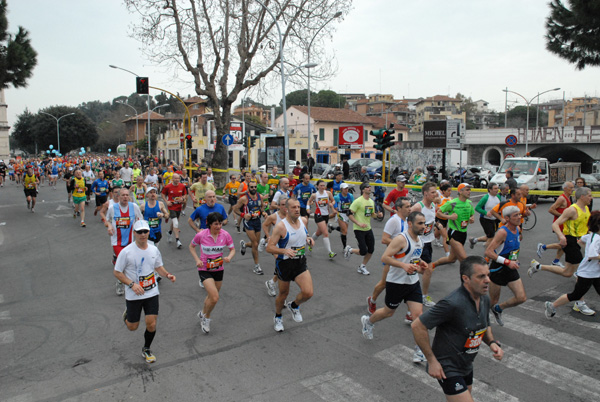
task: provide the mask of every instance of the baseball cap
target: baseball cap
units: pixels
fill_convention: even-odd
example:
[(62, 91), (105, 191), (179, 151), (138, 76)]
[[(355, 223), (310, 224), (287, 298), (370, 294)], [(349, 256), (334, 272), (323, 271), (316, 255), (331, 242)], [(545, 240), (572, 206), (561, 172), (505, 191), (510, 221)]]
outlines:
[(252, 174), (256, 174), (257, 173), (256, 169), (252, 169), (251, 172)]
[(147, 195), (148, 193), (152, 191), (156, 191), (158, 192), (156, 188), (152, 187), (148, 187), (145, 194)]
[(133, 229), (135, 232), (139, 232), (140, 231), (145, 230), (149, 231), (150, 230), (148, 222), (145, 220), (140, 220), (136, 221), (133, 227)]
[(399, 175), (396, 177), (396, 181), (406, 182), (407, 180), (405, 176), (403, 175)]
[(349, 188), (349, 185), (346, 183), (342, 183), (340, 186), (341, 189), (348, 188)]
[(460, 183), (458, 187), (458, 191), (460, 191), (465, 188), (472, 188), (472, 186), (470, 184), (466, 183)]
[(371, 187), (369, 183), (362, 183), (360, 186), (360, 191), (362, 192), (365, 188), (370, 187)]

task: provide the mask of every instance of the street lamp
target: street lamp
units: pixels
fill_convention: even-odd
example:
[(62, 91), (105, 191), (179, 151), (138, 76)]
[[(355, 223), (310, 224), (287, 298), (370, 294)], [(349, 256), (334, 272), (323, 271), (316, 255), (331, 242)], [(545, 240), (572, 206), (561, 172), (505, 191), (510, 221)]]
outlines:
[(138, 117), (138, 113), (136, 109), (132, 106), (123, 101), (116, 100), (118, 101), (115, 102), (129, 107), (134, 110), (135, 114), (136, 124), (136, 143), (135, 148), (137, 148), (137, 144), (139, 140), (138, 132), (139, 130)]
[(310, 51), (312, 44), (321, 30), (334, 19), (339, 18), (343, 13), (339, 11), (336, 13), (320, 27), (312, 38), (307, 47), (307, 64), (304, 66), (308, 69), (307, 76), (308, 87), (307, 100), (307, 114), (308, 112), (307, 121), (308, 142), (307, 159), (310, 152), (310, 138), (311, 134), (310, 127), (311, 105), (310, 79), (310, 68), (316, 67), (316, 65), (308, 67), (311, 65), (310, 58)]
[[(148, 117), (147, 126), (149, 129), (150, 125), (150, 112), (151, 100), (149, 92), (147, 96), (148, 108)], [(139, 77), (139, 75), (129, 70), (113, 65), (109, 65), (110, 68), (117, 69), (128, 72), (129, 73), (137, 77)], [(148, 141), (148, 157), (150, 157), (151, 153), (151, 143), (152, 142)], [(136, 120), (136, 138), (137, 136), (137, 118)]]
[(70, 113), (62, 116), (58, 118), (54, 116), (51, 114), (44, 112), (40, 112), (38, 113), (44, 114), (50, 116), (56, 120), (57, 124), (57, 151), (60, 155), (60, 132), (59, 123), (62, 118), (72, 115), (74, 115), (77, 113)]
[(525, 145), (525, 156), (529, 155), (528, 154), (528, 140), (529, 118), (529, 107), (533, 101), (534, 99), (539, 98), (539, 96), (548, 92), (560, 90), (560, 88), (553, 88), (555, 89), (550, 89), (542, 92), (538, 92), (538, 94), (529, 100), (528, 100), (522, 95), (514, 91), (511, 91), (507, 89), (503, 89), (504, 92), (508, 93), (512, 93), (522, 98), (526, 103), (527, 110), (526, 119)]

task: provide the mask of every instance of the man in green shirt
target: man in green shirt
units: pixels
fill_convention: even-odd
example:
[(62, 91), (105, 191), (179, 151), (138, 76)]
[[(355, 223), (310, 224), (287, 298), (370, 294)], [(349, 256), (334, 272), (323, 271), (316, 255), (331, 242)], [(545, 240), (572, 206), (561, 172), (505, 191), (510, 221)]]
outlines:
[(361, 196), (354, 200), (350, 207), (350, 213), (349, 218), (353, 223), (353, 227), (359, 248), (355, 249), (347, 245), (344, 251), (345, 258), (349, 261), (351, 254), (363, 255), (363, 262), (358, 268), (357, 272), (363, 275), (368, 275), (371, 273), (366, 269), (366, 265), (369, 261), (374, 251), (375, 240), (371, 226), (371, 217), (376, 213), (378, 217), (382, 217), (382, 212), (375, 213), (375, 202), (370, 198), (371, 192), (371, 187), (369, 183), (362, 183), (360, 186)]
[(445, 203), (438, 211), (437, 216), (443, 219), (448, 219), (448, 244), (451, 246), (449, 255), (439, 259), (430, 265), (432, 270), (441, 265), (454, 263), (457, 259), (461, 262), (468, 257), (464, 248), (465, 241), (467, 240), (467, 229), (468, 225), (474, 223), (474, 218), (475, 210), (470, 200), (471, 190), (471, 185), (462, 182), (458, 187), (458, 197)]

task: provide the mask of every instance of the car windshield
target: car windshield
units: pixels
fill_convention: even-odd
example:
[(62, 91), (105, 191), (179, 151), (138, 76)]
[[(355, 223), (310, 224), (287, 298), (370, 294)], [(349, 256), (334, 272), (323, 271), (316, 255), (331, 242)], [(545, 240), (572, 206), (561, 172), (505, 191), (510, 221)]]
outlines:
[(381, 167), (382, 166), (382, 162), (380, 161), (376, 161), (367, 165), (367, 167), (371, 168), (375, 168), (376, 169)]
[(504, 173), (508, 170), (512, 170), (514, 174), (532, 174), (534, 173), (538, 163), (537, 161), (520, 160), (507, 159), (503, 163), (498, 173)]

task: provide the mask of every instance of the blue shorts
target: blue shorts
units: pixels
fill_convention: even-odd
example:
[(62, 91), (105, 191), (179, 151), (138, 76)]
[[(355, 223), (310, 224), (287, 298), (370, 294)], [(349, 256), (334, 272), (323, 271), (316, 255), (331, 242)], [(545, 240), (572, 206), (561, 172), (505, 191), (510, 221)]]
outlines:
[(260, 233), (262, 229), (261, 220), (262, 219), (256, 218), (254, 219), (247, 220), (243, 220), (244, 227), (247, 232), (249, 230), (254, 231)]

